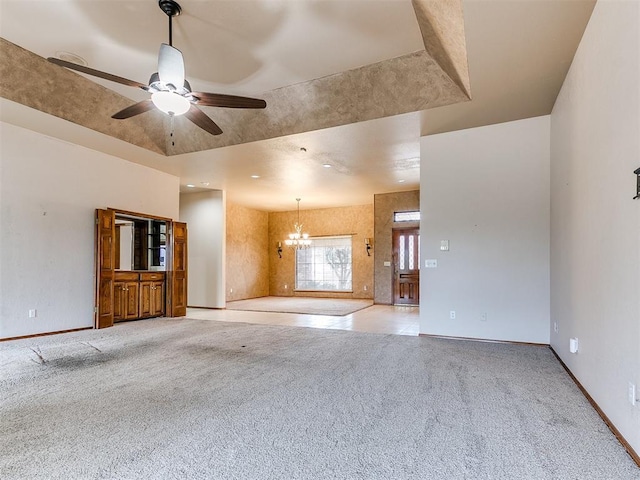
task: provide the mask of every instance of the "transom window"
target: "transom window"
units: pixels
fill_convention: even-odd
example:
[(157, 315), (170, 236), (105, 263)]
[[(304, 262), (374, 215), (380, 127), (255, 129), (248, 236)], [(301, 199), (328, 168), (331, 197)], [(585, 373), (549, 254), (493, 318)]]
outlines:
[(394, 216), (393, 221), (396, 222), (411, 222), (420, 221), (420, 210), (414, 211), (394, 212)]
[(300, 249), (296, 251), (296, 290), (333, 291), (352, 291), (352, 236), (337, 236), (331, 237), (313, 238), (311, 246), (306, 249)]

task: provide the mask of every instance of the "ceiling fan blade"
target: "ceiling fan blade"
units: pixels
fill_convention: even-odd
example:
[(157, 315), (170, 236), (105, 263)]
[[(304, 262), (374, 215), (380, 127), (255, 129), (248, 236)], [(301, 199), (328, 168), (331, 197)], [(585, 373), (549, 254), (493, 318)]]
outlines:
[(191, 105), (190, 109), (185, 115), (187, 118), (199, 127), (213, 135), (218, 135), (222, 133), (222, 131), (219, 126), (197, 107), (195, 105)]
[(262, 109), (266, 107), (266, 103), (264, 100), (246, 97), (230, 95), (210, 93), (200, 92), (192, 92), (192, 95), (198, 99), (197, 104), (205, 106), (209, 106), (231, 108), (247, 108)]
[(130, 106), (112, 115), (112, 118), (117, 119), (124, 119), (132, 117), (148, 111), (155, 107), (151, 99), (147, 99)]
[(183, 88), (185, 80), (185, 74), (184, 63), (182, 53), (178, 49), (166, 44), (161, 44), (158, 60), (158, 74), (160, 81), (166, 84), (170, 84), (179, 89)]
[(47, 60), (52, 63), (90, 75), (128, 86), (146, 89), (147, 85), (121, 77), (100, 71), (84, 66), (69, 62), (53, 57), (49, 57)]

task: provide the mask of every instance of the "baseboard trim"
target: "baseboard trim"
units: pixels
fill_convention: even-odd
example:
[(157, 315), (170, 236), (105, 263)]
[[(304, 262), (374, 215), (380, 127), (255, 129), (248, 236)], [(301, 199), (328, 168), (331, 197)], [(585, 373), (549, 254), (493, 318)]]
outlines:
[(21, 336), (14, 337), (0, 338), (0, 342), (10, 341), (17, 340), (47, 336), (80, 331), (85, 330), (93, 329), (93, 327), (82, 327), (80, 328), (70, 329), (66, 330), (50, 332)]
[(513, 341), (501, 340), (487, 339), (467, 337), (463, 337), (449, 336), (419, 333), (418, 336), (423, 337), (435, 338), (451, 340), (457, 340), (472, 341), (486, 343), (494, 343), (516, 345), (530, 346), (543, 347), (549, 347), (549, 344), (539, 343), (525, 342)]
[(631, 446), (624, 437), (609, 419), (603, 411), (578, 380), (553, 348), (549, 346), (551, 351), (582, 393), (599, 415), (614, 435), (625, 449), (635, 463), (640, 467), (640, 457)]

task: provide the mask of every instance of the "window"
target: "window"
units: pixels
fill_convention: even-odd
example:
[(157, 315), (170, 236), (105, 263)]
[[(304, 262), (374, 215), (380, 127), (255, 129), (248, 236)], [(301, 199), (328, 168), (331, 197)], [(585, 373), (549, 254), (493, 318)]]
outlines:
[(352, 290), (352, 236), (314, 238), (310, 248), (296, 250), (296, 290), (350, 291)]
[(396, 222), (415, 222), (420, 221), (420, 211), (406, 211), (402, 212), (394, 212), (394, 216), (393, 221)]

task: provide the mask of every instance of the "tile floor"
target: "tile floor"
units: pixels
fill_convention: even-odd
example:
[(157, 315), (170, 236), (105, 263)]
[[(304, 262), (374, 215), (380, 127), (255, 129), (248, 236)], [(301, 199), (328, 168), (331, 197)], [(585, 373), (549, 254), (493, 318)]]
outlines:
[(286, 313), (257, 312), (216, 309), (187, 308), (187, 318), (206, 320), (292, 326), (358, 331), (363, 332), (382, 333), (415, 336), (419, 334), (419, 307), (412, 307), (377, 305), (372, 306), (345, 316), (330, 316)]

